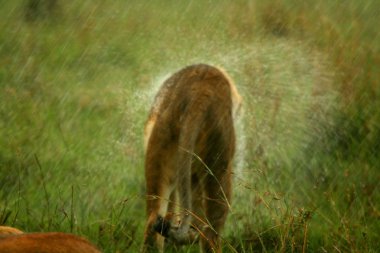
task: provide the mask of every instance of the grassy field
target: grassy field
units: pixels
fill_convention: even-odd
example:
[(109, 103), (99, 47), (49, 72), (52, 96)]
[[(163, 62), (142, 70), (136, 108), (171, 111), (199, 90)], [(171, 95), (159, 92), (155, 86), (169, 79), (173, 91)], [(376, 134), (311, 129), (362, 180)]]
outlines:
[[(85, 236), (106, 252), (137, 252), (141, 245), (145, 218), (142, 130), (153, 97), (163, 79), (183, 66), (201, 62), (222, 66), (231, 74), (244, 100), (244, 113), (236, 126), (238, 136), (232, 208), (223, 234), (224, 252), (377, 252), (380, 247), (380, 155), (380, 41), (378, 25), (380, 2), (375, 0), (323, 1), (274, 0), (270, 1), (139, 1), (135, 0), (125, 1), (59, 1), (52, 7), (42, 0), (38, 8), (27, 7), (26, 1), (0, 1), (0, 223), (17, 227), (26, 231), (65, 231)], [(184, 248), (182, 252), (199, 252), (196, 246)]]

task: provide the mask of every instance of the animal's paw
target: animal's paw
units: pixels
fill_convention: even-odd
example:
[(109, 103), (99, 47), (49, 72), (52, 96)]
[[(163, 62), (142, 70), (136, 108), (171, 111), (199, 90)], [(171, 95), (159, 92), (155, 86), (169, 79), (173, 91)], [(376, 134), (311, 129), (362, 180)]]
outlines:
[(153, 226), (153, 230), (158, 233), (165, 237), (165, 238), (169, 237), (169, 232), (171, 229), (171, 225), (170, 221), (166, 220), (161, 216), (158, 216), (154, 225)]
[(185, 229), (181, 229), (181, 227), (172, 227), (169, 231), (169, 236), (167, 237), (167, 241), (176, 245), (183, 245), (192, 244), (198, 241), (199, 237), (199, 235), (198, 231), (193, 228), (192, 227), (186, 230)]
[(196, 229), (192, 227), (185, 229), (180, 226), (172, 226), (172, 224), (168, 221), (163, 218), (164, 217), (159, 216), (156, 221), (156, 222), (153, 227), (154, 230), (158, 233), (165, 237), (167, 242), (177, 245), (193, 244), (193, 243), (197, 242), (199, 238), (199, 234), (197, 230)]

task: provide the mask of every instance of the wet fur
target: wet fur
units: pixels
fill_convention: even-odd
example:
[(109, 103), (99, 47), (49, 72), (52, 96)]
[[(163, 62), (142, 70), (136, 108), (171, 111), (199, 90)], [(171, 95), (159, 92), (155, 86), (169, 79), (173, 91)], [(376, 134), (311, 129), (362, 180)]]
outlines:
[(203, 252), (221, 252), (219, 233), (223, 228), (229, 209), (232, 188), (231, 186), (232, 160), (235, 149), (235, 136), (233, 120), (240, 107), (241, 99), (232, 81), (224, 71), (218, 68), (203, 64), (188, 66), (174, 74), (164, 82), (157, 95), (145, 126), (145, 172), (147, 195), (147, 220), (144, 238), (143, 252), (163, 250), (164, 244), (164, 238), (174, 244), (186, 244), (193, 243), (200, 239)]

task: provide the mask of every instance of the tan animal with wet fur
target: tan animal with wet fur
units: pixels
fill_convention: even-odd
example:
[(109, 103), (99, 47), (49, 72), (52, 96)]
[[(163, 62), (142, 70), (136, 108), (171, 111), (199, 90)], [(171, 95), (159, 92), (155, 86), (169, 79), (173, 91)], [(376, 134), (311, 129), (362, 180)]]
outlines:
[(241, 105), (241, 98), (231, 78), (222, 69), (204, 64), (199, 64), (186, 67), (177, 72), (165, 81), (155, 98), (154, 103), (145, 126), (145, 171), (147, 198), (147, 220), (144, 238), (143, 252), (163, 251), (164, 241), (178, 245), (193, 243), (199, 239), (203, 252), (221, 252), (220, 233), (224, 225), (230, 206), (232, 191), (232, 161), (235, 149), (235, 140), (234, 119)]

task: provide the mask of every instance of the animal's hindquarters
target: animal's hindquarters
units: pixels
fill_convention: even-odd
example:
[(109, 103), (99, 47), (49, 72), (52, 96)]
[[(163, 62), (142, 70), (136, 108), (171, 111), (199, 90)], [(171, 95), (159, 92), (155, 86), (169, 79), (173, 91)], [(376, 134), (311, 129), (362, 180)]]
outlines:
[[(145, 143), (146, 147), (145, 172), (147, 192), (147, 210), (148, 218), (145, 232), (144, 251), (148, 251), (152, 248), (162, 248), (162, 238), (157, 232), (163, 234), (168, 240), (179, 244), (196, 242), (194, 231), (197, 231), (205, 252), (213, 250), (220, 251), (219, 234), (225, 222), (230, 204), (231, 189), (232, 158), (235, 150), (234, 115), (240, 106), (241, 98), (231, 80), (224, 71), (208, 65), (200, 64), (187, 67), (179, 71), (166, 80), (157, 95), (145, 127)], [(173, 218), (171, 212), (179, 211), (180, 215), (178, 219)], [(174, 195), (178, 195), (178, 202), (173, 203)]]

